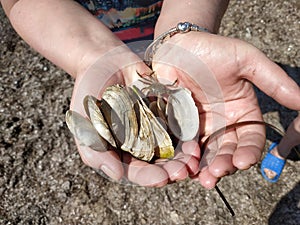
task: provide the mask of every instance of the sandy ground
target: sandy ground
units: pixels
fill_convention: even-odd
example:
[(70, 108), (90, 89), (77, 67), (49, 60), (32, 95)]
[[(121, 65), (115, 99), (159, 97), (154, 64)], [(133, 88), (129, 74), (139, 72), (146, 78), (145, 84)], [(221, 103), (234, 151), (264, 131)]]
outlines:
[[(0, 81), (0, 125), (1, 129), (0, 140), (0, 224), (203, 224), (207, 225), (224, 224), (255, 225), (268, 224), (293, 225), (300, 224), (300, 161), (288, 161), (278, 184), (272, 185), (263, 180), (260, 174), (258, 165), (246, 171), (241, 171), (222, 180), (219, 185), (237, 215), (232, 218), (215, 190), (205, 190), (198, 184), (190, 180), (183, 181), (161, 188), (149, 188), (120, 184), (109, 181), (82, 163), (71, 135), (64, 122), (64, 115), (69, 106), (74, 81), (66, 74), (28, 47), (13, 30), (0, 7)], [(221, 34), (242, 39), (251, 43), (262, 50), (273, 60), (280, 64), (296, 81), (300, 82), (299, 70), (300, 62), (299, 40), (300, 34), (300, 4), (299, 0), (285, 1), (237, 1), (232, 1), (222, 23)], [(281, 106), (260, 92), (257, 93), (266, 120), (277, 126), (284, 128), (298, 114)], [(270, 132), (267, 138), (273, 140), (277, 137)]]

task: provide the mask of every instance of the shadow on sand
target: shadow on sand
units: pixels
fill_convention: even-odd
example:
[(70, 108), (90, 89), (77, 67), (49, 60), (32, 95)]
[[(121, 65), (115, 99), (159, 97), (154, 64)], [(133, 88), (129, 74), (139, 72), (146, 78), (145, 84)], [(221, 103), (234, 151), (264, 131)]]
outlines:
[(287, 224), (291, 225), (292, 224), (299, 225), (300, 223), (300, 182), (298, 182), (294, 188), (288, 193), (284, 196), (281, 199), (277, 204), (269, 219), (268, 224), (271, 225), (283, 225)]

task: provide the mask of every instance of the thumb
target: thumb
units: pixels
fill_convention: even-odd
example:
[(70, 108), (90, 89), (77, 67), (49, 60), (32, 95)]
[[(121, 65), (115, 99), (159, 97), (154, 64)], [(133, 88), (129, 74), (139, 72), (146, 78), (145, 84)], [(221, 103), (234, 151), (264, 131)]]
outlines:
[(95, 169), (100, 169), (108, 176), (114, 180), (119, 180), (123, 177), (124, 173), (124, 169), (122, 163), (119, 158), (116, 152), (112, 150), (110, 150), (103, 152), (93, 150), (89, 147), (80, 145), (76, 140), (77, 147), (81, 157), (82, 161), (87, 165)]
[(251, 56), (252, 60), (250, 67), (243, 76), (254, 84), (262, 91), (284, 106), (294, 110), (300, 110), (300, 89), (296, 82), (286, 74), (284, 70), (280, 68), (277, 64), (268, 59), (263, 53), (256, 49), (257, 52)]

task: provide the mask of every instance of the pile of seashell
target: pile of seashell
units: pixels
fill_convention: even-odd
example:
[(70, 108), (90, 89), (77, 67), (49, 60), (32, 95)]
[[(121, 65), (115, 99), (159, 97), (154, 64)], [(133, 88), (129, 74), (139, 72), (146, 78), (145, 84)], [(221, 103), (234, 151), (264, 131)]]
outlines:
[(146, 161), (150, 161), (154, 158), (160, 158), (169, 159), (174, 157), (174, 147), (173, 142), (178, 141), (187, 141), (191, 140), (197, 135), (199, 126), (199, 116), (197, 108), (189, 90), (175, 85), (177, 81), (169, 85), (161, 84), (154, 73), (141, 77), (140, 81), (146, 86), (140, 89), (135, 86), (127, 87), (120, 85), (113, 85), (106, 88), (100, 100), (92, 96), (86, 96), (83, 102), (88, 119), (74, 111), (69, 110), (66, 114), (66, 122), (71, 132), (80, 143), (93, 149), (99, 151), (106, 151), (109, 145), (115, 148), (128, 152), (137, 158)]

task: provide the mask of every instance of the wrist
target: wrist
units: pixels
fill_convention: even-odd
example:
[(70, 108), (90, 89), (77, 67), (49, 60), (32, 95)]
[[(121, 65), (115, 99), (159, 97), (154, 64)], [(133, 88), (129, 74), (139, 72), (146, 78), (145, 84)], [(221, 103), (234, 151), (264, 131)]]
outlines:
[(112, 39), (107, 42), (98, 43), (97, 42), (90, 41), (86, 43), (86, 46), (81, 46), (77, 53), (73, 53), (76, 58), (77, 63), (73, 63), (74, 68), (73, 71), (74, 71), (71, 75), (75, 78), (80, 75), (82, 75), (91, 67), (96, 63), (103, 61), (105, 59), (106, 62), (102, 62), (108, 66), (113, 67), (117, 61), (122, 55), (126, 55), (129, 51), (129, 50), (122, 41), (116, 40), (116, 42), (112, 42), (111, 43)]
[(212, 33), (217, 33), (220, 25), (221, 20), (227, 8), (229, 1), (227, 0), (193, 0), (189, 1), (185, 0), (178, 1), (170, 0), (165, 0), (162, 9), (161, 14), (157, 22), (155, 30), (155, 37), (175, 26), (180, 22), (188, 21), (189, 22), (208, 29)]

